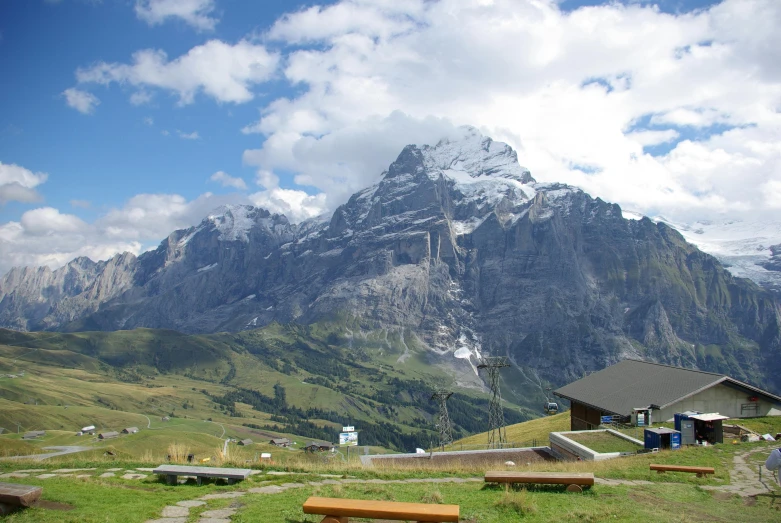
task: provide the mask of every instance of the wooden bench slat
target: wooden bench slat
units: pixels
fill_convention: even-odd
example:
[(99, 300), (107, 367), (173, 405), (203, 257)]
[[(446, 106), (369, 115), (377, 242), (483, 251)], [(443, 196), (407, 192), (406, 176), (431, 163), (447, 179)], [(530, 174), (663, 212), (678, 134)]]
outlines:
[(703, 474), (715, 474), (715, 469), (711, 467), (689, 466), (654, 464), (650, 464), (650, 470), (662, 471), (663, 472), (669, 471), (678, 472), (685, 472)]
[(333, 498), (311, 497), (306, 500), (303, 506), (304, 513), (332, 516), (374, 518), (435, 522), (459, 522), (459, 505), (445, 505), (413, 503)]
[(21, 484), (9, 483), (0, 483), (0, 503), (9, 505), (29, 507), (39, 499), (42, 493), (42, 487)]
[(571, 473), (549, 472), (524, 472), (502, 471), (489, 471), (485, 473), (485, 482), (498, 483), (529, 483), (579, 485), (593, 486), (595, 481), (593, 473)]

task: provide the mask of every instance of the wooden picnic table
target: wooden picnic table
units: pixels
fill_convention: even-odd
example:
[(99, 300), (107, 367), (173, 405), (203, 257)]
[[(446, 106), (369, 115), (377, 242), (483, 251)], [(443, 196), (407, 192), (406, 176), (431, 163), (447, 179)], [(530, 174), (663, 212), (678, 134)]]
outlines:
[(153, 473), (166, 476), (166, 479), (169, 484), (176, 484), (177, 476), (195, 476), (199, 487), (203, 478), (220, 478), (227, 479), (229, 484), (233, 484), (237, 481), (246, 479), (251, 474), (251, 469), (225, 468), (192, 466), (170, 465), (161, 465), (153, 470)]

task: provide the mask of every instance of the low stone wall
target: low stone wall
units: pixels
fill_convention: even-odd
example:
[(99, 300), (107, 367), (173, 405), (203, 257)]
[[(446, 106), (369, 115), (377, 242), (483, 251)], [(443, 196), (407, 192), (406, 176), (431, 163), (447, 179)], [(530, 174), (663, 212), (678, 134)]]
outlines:
[(621, 433), (612, 429), (602, 429), (600, 430), (572, 431), (562, 432), (551, 432), (549, 436), (552, 448), (566, 456), (574, 456), (583, 460), (597, 461), (615, 458), (623, 454), (619, 452), (605, 453), (596, 452), (582, 444), (581, 444), (565, 436), (568, 434), (591, 433), (606, 432), (623, 439), (631, 442), (639, 446), (638, 451), (644, 447), (644, 442)]
[(529, 447), (527, 448), (486, 450), (437, 452), (422, 454), (397, 454), (362, 456), (360, 458), (364, 466), (371, 466), (375, 464), (389, 464), (401, 466), (425, 466), (429, 464), (436, 467), (452, 465), (498, 466), (502, 465), (507, 461), (512, 461), (518, 465), (535, 462), (548, 461), (557, 461), (556, 457), (551, 453), (549, 447)]

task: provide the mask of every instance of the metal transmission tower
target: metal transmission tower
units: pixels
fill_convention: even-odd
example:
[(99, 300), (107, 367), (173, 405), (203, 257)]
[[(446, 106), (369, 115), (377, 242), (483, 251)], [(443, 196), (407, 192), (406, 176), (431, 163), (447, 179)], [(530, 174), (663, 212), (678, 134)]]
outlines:
[(507, 357), (494, 356), (496, 357), (484, 357), (477, 366), (478, 369), (487, 369), (490, 389), (488, 443), (489, 448), (494, 448), (498, 445), (500, 447), (507, 442), (506, 438), (504, 414), (501, 402), (501, 396), (499, 384), (500, 370), (502, 368), (511, 366)]
[(436, 390), (431, 398), (432, 400), (436, 399), (439, 403), (439, 412), (437, 426), (439, 430), (439, 438), (440, 446), (444, 449), (445, 446), (453, 442), (452, 433), (452, 427), (448, 412), (446, 403), (448, 398), (453, 395), (453, 391), (441, 390)]

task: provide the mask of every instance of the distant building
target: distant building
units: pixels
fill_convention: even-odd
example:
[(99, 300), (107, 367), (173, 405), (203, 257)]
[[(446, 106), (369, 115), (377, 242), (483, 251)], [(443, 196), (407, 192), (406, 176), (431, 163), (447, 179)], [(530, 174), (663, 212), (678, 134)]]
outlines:
[(171, 419), (167, 416), (165, 416), (160, 419), (165, 422), (166, 422), (170, 420)]
[(720, 414), (729, 418), (738, 418), (781, 415), (781, 397), (724, 375), (636, 360), (627, 359), (576, 381), (554, 391), (554, 395), (571, 401), (571, 430), (587, 430), (599, 428), (603, 417), (611, 417), (637, 425), (649, 425), (653, 422), (674, 421), (674, 414), (690, 411)]
[(139, 429), (136, 427), (130, 427), (122, 430), (122, 433), (127, 434), (133, 434), (139, 432)]
[(86, 433), (93, 433), (96, 429), (97, 428), (93, 425), (89, 425), (91, 426), (86, 426), (81, 429), (81, 432)]
[(113, 431), (109, 432), (99, 433), (98, 438), (103, 440), (108, 439), (115, 438), (119, 436), (119, 432)]
[(291, 442), (288, 438), (272, 438), (269, 443), (276, 446), (282, 447), (286, 447), (290, 446)]
[(40, 431), (31, 431), (24, 434), (23, 439), (35, 439), (43, 436), (47, 433), (46, 432), (42, 430)]
[(333, 444), (313, 441), (304, 447), (305, 450), (309, 452), (321, 452), (330, 451), (335, 448)]
[(240, 441), (239, 440), (238, 445), (246, 446), (254, 444), (252, 443), (254, 442), (250, 439), (244, 439)]

